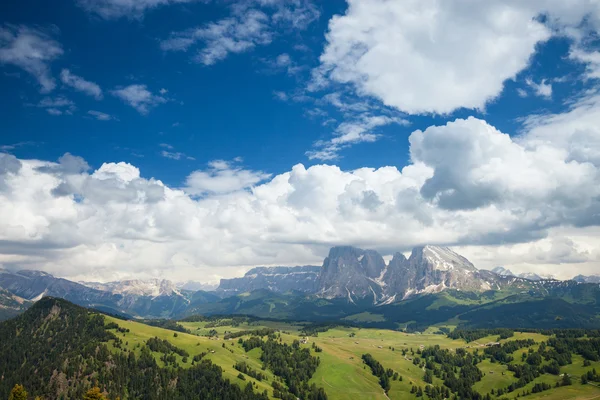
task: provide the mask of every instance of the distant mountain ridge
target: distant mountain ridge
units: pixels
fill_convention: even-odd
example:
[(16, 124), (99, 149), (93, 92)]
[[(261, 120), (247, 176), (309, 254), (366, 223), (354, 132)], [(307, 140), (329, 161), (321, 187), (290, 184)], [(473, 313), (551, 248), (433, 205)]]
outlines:
[[(585, 282), (600, 283), (600, 277), (577, 276), (574, 281), (558, 281), (532, 274), (515, 275), (506, 268), (498, 267), (491, 271), (478, 269), (466, 258), (446, 247), (426, 245), (414, 248), (408, 258), (398, 251), (388, 263), (378, 251), (346, 246), (332, 247), (321, 266), (277, 267), (254, 267), (242, 277), (222, 280), (215, 292), (186, 290), (185, 287), (199, 287), (197, 282), (174, 283), (166, 279), (127, 280), (104, 283), (94, 282), (74, 282), (39, 271), (24, 270), (15, 272), (0, 269), (0, 299), (13, 308), (5, 314), (21, 311), (32, 303), (46, 296), (60, 297), (82, 306), (94, 308), (107, 312), (145, 318), (172, 318), (193, 313), (226, 313), (245, 312), (282, 317), (290, 313), (298, 315), (342, 317), (360, 309), (371, 309), (399, 304), (419, 297), (450, 292), (486, 298), (492, 293), (503, 293), (497, 296), (527, 294), (536, 298), (547, 296), (574, 298), (577, 291), (583, 291)], [(586, 295), (586, 301), (595, 301), (593, 295)], [(15, 299), (23, 299), (23, 305), (15, 304)]]
[(321, 267), (317, 266), (284, 267), (278, 266), (276, 267), (255, 267), (248, 271), (243, 277), (227, 279), (221, 279), (220, 284), (216, 291), (222, 295), (239, 293), (262, 289), (267, 289), (273, 292), (282, 293), (292, 290), (308, 293), (313, 293), (316, 289), (316, 283)]
[(573, 278), (574, 281), (582, 283), (600, 283), (600, 275), (594, 275), (586, 276), (582, 275), (578, 275)]
[(78, 282), (85, 286), (99, 290), (106, 291), (115, 294), (129, 294), (141, 296), (149, 296), (156, 297), (160, 296), (181, 295), (181, 293), (179, 289), (172, 281), (164, 279), (151, 279), (147, 280), (126, 280), (103, 283), (93, 282)]
[[(530, 280), (532, 281), (549, 280), (555, 280), (555, 277), (551, 275), (541, 275), (531, 272), (526, 272), (519, 274), (514, 274), (509, 270), (503, 267), (499, 266), (491, 270), (493, 272), (499, 275), (504, 276), (512, 276)], [(576, 280), (576, 276), (573, 280)], [(583, 275), (578, 275), (581, 276)]]
[(151, 288), (143, 285), (137, 286), (123, 283), (105, 284), (98, 284), (102, 289), (91, 287), (54, 276), (45, 272), (26, 270), (11, 272), (5, 270), (0, 273), (0, 287), (24, 299), (35, 302), (44, 297), (51, 296), (65, 299), (82, 306), (99, 309), (106, 312), (145, 317), (170, 317), (182, 312), (189, 304), (192, 293), (183, 293), (177, 290), (172, 290), (171, 283), (165, 283)]

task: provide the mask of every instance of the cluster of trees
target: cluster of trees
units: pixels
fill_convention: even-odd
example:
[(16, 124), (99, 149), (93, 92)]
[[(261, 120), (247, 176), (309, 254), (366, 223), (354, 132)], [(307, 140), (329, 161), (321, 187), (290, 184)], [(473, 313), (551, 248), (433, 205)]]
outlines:
[(402, 377), (396, 372), (389, 368), (386, 370), (381, 363), (378, 362), (371, 354), (367, 353), (362, 355), (362, 359), (365, 364), (370, 367), (373, 375), (379, 378), (380, 385), (387, 394), (391, 387), (390, 380), (398, 380), (402, 381)]
[(248, 335), (253, 336), (257, 336), (261, 337), (265, 336), (274, 335), (276, 331), (271, 328), (259, 328), (261, 329), (249, 330), (244, 330), (236, 332), (229, 332), (224, 335), (224, 339), (232, 339), (237, 338)]
[(159, 337), (155, 337), (147, 340), (146, 344), (151, 351), (165, 354), (169, 354), (174, 353), (179, 355), (183, 357), (189, 357), (189, 353), (185, 350), (177, 347), (166, 340), (158, 338)]
[(263, 340), (257, 336), (253, 336), (244, 341), (241, 337), (238, 341), (247, 352), (255, 348), (262, 348), (261, 360), (263, 363), (263, 369), (267, 368), (271, 371), (287, 385), (287, 390), (283, 385), (278, 382), (273, 382), (275, 397), (287, 400), (298, 398), (304, 400), (326, 400), (327, 396), (323, 388), (318, 388), (315, 384), (309, 385), (308, 382), (315, 372), (320, 362), (320, 358), (312, 356), (308, 348), (301, 348), (299, 341), (295, 340), (291, 345), (284, 343), (277, 342), (273, 337)]
[(551, 337), (548, 341), (548, 345), (556, 349), (565, 349), (571, 352), (581, 355), (584, 359), (592, 361), (600, 361), (600, 337), (588, 336), (587, 338), (579, 337)]
[(491, 362), (509, 363), (513, 361), (513, 353), (518, 350), (525, 347), (530, 347), (536, 343), (531, 339), (526, 339), (524, 340), (514, 340), (506, 342), (499, 346), (493, 346), (484, 348), (484, 354), (490, 358)]
[(581, 377), (581, 382), (582, 384), (586, 384), (591, 381), (594, 382), (598, 382), (600, 381), (600, 377), (597, 372), (595, 368), (594, 368), (586, 373), (584, 373)]
[(254, 378), (260, 381), (267, 378), (268, 377), (264, 374), (260, 372), (254, 370), (254, 369), (247, 365), (247, 363), (242, 361), (243, 362), (237, 362), (233, 367), (241, 373), (245, 374)]
[[(205, 359), (186, 369), (179, 367), (170, 368), (160, 367), (148, 346), (142, 344), (138, 354), (127, 350), (111, 352), (106, 343), (116, 339), (115, 334), (106, 329), (104, 317), (87, 311), (64, 300), (49, 298), (43, 298), (18, 317), (0, 324), (0, 377), (0, 399), (8, 399), (16, 384), (22, 385), (29, 392), (28, 399), (38, 396), (42, 399), (83, 399), (91, 389), (98, 386), (98, 393), (110, 400), (121, 398), (157, 400), (184, 400), (213, 399), (268, 400), (267, 392), (255, 393), (251, 385), (243, 390), (222, 377), (222, 369)], [(102, 399), (89, 396), (85, 399)], [(14, 392), (12, 399), (19, 399)]]
[[(22, 385), (16, 384), (11, 391), (8, 400), (28, 400), (28, 393)], [(93, 387), (88, 390), (83, 396), (82, 400), (107, 400), (102, 391), (97, 387)], [(40, 396), (36, 396), (34, 400), (41, 400)]]
[(447, 333), (448, 337), (454, 340), (459, 339), (463, 339), (467, 342), (471, 342), (489, 336), (495, 335), (499, 335), (498, 340), (502, 339), (506, 339), (514, 336), (514, 330), (503, 328), (497, 328), (495, 329), (457, 329), (451, 332)]
[(111, 322), (105, 325), (106, 330), (107, 329), (114, 329), (121, 333), (127, 333), (131, 331), (129, 329), (120, 327), (117, 323), (113, 322)]
[[(433, 383), (433, 375), (444, 381), (444, 386), (451, 392), (456, 394), (460, 399), (474, 399), (478, 400), (483, 398), (480, 394), (473, 390), (472, 385), (483, 377), (483, 374), (476, 365), (483, 359), (478, 353), (473, 354), (463, 349), (456, 349), (456, 353), (446, 349), (441, 349), (439, 345), (422, 349), (419, 362), (426, 370), (424, 379), (430, 383)], [(437, 390), (435, 394), (437, 396), (445, 394), (445, 390)]]
[(163, 319), (148, 319), (144, 320), (138, 321), (148, 325), (162, 328), (172, 330), (177, 332), (186, 333), (190, 333), (190, 331), (180, 324), (173, 320)]

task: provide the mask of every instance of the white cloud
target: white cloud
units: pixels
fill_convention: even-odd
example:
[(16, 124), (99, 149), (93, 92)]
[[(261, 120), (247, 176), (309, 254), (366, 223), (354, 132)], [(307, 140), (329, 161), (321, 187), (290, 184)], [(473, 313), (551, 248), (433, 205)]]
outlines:
[[(319, 12), (309, 0), (251, 0), (234, 3), (231, 9), (231, 15), (218, 21), (209, 23), (202, 26), (178, 32), (172, 32), (168, 39), (161, 41), (160, 46), (165, 51), (186, 51), (197, 44), (201, 45), (194, 58), (197, 62), (207, 65), (212, 65), (225, 59), (229, 54), (233, 54), (246, 52), (258, 46), (270, 44), (276, 34), (274, 27), (279, 27), (285, 30), (290, 28), (299, 29), (304, 29), (312, 22), (319, 17)], [(293, 71), (295, 67), (290, 65), (289, 69)]]
[(167, 5), (181, 3), (188, 3), (196, 0), (77, 0), (78, 5), (88, 12), (95, 14), (105, 19), (115, 19), (123, 17), (134, 19), (142, 18), (146, 11)]
[(116, 118), (112, 116), (109, 114), (94, 110), (89, 110), (88, 113), (88, 115), (90, 115), (98, 120), (103, 121), (115, 120)]
[(63, 111), (55, 108), (48, 108), (45, 110), (49, 113), (48, 114), (55, 116), (59, 116), (63, 114)]
[(133, 84), (126, 87), (113, 90), (111, 93), (137, 110), (140, 114), (147, 115), (151, 108), (152, 108), (160, 104), (167, 102), (167, 99), (161, 96), (153, 94), (148, 90), (146, 85), (140, 84)]
[(592, 79), (600, 79), (600, 51), (587, 51), (580, 48), (573, 48), (570, 53), (570, 58), (579, 62), (586, 64), (586, 77)]
[(246, 170), (228, 161), (222, 160), (214, 160), (208, 163), (210, 169), (204, 170), (198, 170), (193, 172), (187, 177), (185, 189), (186, 193), (195, 196), (200, 196), (208, 194), (223, 194), (235, 192), (252, 187), (268, 178), (272, 175), (259, 171)]
[[(322, 65), (313, 71), (312, 89), (322, 88), (332, 81), (351, 84), (362, 95), (378, 98), (386, 105), (411, 114), (432, 113), (446, 114), (460, 108), (484, 109), (487, 103), (501, 93), (505, 80), (514, 78), (527, 67), (538, 44), (546, 41), (554, 34), (575, 35), (584, 19), (597, 30), (600, 13), (593, 2), (560, 2), (544, 0), (520, 1), (499, 1), (466, 2), (458, 0), (439, 1), (431, 0), (414, 1), (348, 0), (348, 9), (344, 15), (330, 19), (326, 45), (320, 59)], [(547, 26), (538, 16), (546, 15)]]
[(76, 108), (75, 104), (70, 100), (62, 96), (53, 97), (44, 97), (37, 105), (38, 107), (43, 108), (51, 115), (57, 116), (65, 114), (67, 115), (71, 115), (75, 112)]
[(268, 27), (269, 17), (264, 13), (258, 10), (250, 9), (239, 15), (223, 19), (215, 23), (210, 23), (206, 26), (172, 34), (170, 38), (161, 42), (161, 48), (166, 51), (185, 51), (197, 42), (205, 43), (195, 58), (199, 62), (205, 65), (211, 65), (226, 58), (229, 53), (241, 53), (249, 50), (258, 45), (264, 45), (270, 43), (272, 39), (272, 33)]
[(543, 79), (540, 83), (536, 83), (531, 79), (526, 79), (526, 84), (532, 88), (536, 96), (543, 97), (549, 99), (552, 97), (552, 84), (546, 83), (546, 79)]
[(23, 26), (17, 26), (7, 25), (0, 28), (0, 64), (6, 64), (13, 65), (22, 69), (33, 76), (38, 82), (41, 87), (41, 92), (50, 92), (55, 88), (56, 84), (49, 66), (50, 62), (62, 55), (63, 51), (61, 45), (47, 33), (41, 30)]
[(444, 125), (414, 131), (410, 137), (411, 163), (399, 171), (396, 167), (368, 168), (345, 171), (333, 165), (296, 166), (275, 176), (240, 167), (241, 160), (214, 160), (206, 169), (190, 173), (183, 190), (170, 187), (157, 180), (142, 177), (139, 169), (128, 163), (105, 163), (96, 171), (87, 172), (85, 161), (67, 155), (58, 163), (0, 157), (0, 263), (28, 268), (40, 268), (76, 279), (107, 279), (117, 272), (129, 276), (165, 275), (174, 279), (195, 277), (232, 276), (240, 266), (319, 263), (330, 245), (349, 244), (378, 249), (386, 254), (426, 243), (456, 246), (482, 268), (500, 264), (516, 271), (530, 270), (567, 277), (599, 268), (597, 245), (600, 239), (600, 96), (591, 93), (564, 113), (535, 116), (527, 120), (521, 136), (511, 137), (477, 118), (459, 119)]
[(315, 149), (307, 151), (306, 154), (310, 159), (329, 160), (338, 159), (340, 150), (354, 144), (365, 142), (374, 142), (381, 136), (373, 132), (376, 128), (394, 123), (402, 125), (408, 125), (407, 121), (397, 117), (379, 116), (374, 116), (366, 114), (362, 114), (356, 119), (342, 122), (336, 129), (332, 139), (325, 141), (319, 141), (315, 143)]
[(99, 100), (103, 97), (101, 88), (96, 83), (88, 81), (81, 77), (73, 74), (67, 69), (63, 69), (61, 72), (61, 79), (64, 84), (73, 88), (78, 91), (82, 92)]

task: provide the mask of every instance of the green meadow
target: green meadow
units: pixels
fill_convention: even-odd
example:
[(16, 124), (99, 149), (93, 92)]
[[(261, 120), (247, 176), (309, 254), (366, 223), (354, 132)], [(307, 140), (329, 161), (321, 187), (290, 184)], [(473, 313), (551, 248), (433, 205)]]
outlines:
[[(312, 353), (322, 361), (310, 382), (324, 388), (330, 400), (373, 399), (416, 399), (410, 392), (412, 385), (424, 387), (428, 385), (423, 381), (424, 370), (413, 364), (413, 359), (420, 348), (438, 345), (442, 348), (452, 349), (463, 348), (470, 352), (483, 351), (485, 343), (496, 341), (497, 337), (489, 336), (470, 343), (460, 340), (453, 340), (442, 334), (427, 332), (420, 334), (382, 329), (338, 327), (308, 338), (308, 343), (301, 345), (310, 348)], [(123, 341), (122, 347), (139, 354), (140, 348), (149, 338), (156, 337), (167, 340), (174, 345), (187, 351), (190, 356), (185, 364), (181, 356), (176, 355), (178, 363), (183, 367), (190, 366), (194, 355), (206, 352), (206, 357), (223, 369), (224, 377), (244, 387), (249, 381), (255, 383), (255, 389), (260, 391), (267, 390), (269, 397), (273, 395), (271, 384), (275, 377), (268, 369), (262, 371), (261, 349), (257, 348), (246, 353), (236, 339), (224, 340), (225, 333), (266, 328), (276, 329), (284, 342), (290, 343), (301, 338), (302, 325), (268, 321), (252, 321), (233, 326), (225, 319), (216, 324), (205, 322), (180, 322), (190, 333), (182, 333), (151, 326), (133, 321), (125, 321), (106, 316), (107, 322), (116, 322), (121, 328), (130, 329), (127, 333), (115, 332)], [(600, 362), (593, 362), (591, 366), (584, 367), (582, 356), (573, 355), (573, 363), (562, 368), (560, 373), (567, 373), (573, 377), (573, 386), (556, 388), (540, 393), (527, 395), (527, 399), (600, 399), (600, 388), (592, 385), (580, 385), (579, 376), (592, 368), (600, 369)], [(473, 386), (481, 394), (486, 394), (509, 385), (517, 380), (506, 366), (487, 359), (477, 365), (485, 376)], [(402, 381), (391, 381), (391, 389), (386, 396), (377, 379), (362, 361), (361, 356), (368, 352), (386, 368), (390, 368), (402, 375)], [(244, 361), (255, 370), (265, 374), (267, 379), (259, 381), (247, 375), (244, 381), (238, 378), (239, 372), (232, 367), (238, 361)], [(524, 390), (529, 390), (536, 383), (545, 382), (554, 386), (561, 377), (543, 374), (525, 387), (500, 397), (514, 399)], [(500, 341), (531, 338), (537, 342), (548, 340), (546, 336), (534, 333), (517, 333), (514, 337)], [(521, 362), (521, 354), (529, 349), (520, 349), (514, 353), (515, 363)], [(312, 347), (313, 341), (323, 352), (316, 353)], [(442, 385), (442, 381), (435, 377), (434, 384)], [(162, 364), (159, 353), (155, 353), (156, 360)]]

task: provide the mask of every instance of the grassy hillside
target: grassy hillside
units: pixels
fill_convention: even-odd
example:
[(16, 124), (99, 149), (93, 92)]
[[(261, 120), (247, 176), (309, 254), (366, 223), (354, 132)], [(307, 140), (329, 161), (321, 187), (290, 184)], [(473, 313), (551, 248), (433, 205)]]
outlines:
[[(476, 396), (467, 398), (513, 399), (520, 397), (531, 399), (600, 399), (600, 377), (595, 377), (587, 384), (582, 384), (580, 378), (595, 369), (600, 372), (600, 332), (589, 331), (587, 338), (576, 331), (558, 331), (559, 337), (536, 333), (514, 332), (507, 330), (481, 331), (455, 331), (452, 339), (435, 328), (419, 333), (409, 333), (390, 329), (321, 326), (261, 320), (245, 317), (192, 318), (179, 323), (190, 333), (180, 332), (99, 314), (56, 299), (43, 299), (21, 316), (0, 324), (0, 355), (5, 361), (0, 367), (4, 380), (0, 381), (0, 398), (16, 383), (21, 383), (45, 399), (56, 398), (59, 392), (77, 400), (89, 386), (100, 385), (113, 400), (119, 394), (122, 399), (146, 398), (144, 393), (163, 393), (151, 398), (178, 399), (197, 398), (201, 380), (208, 398), (218, 398), (228, 393), (230, 399), (256, 398), (264, 391), (269, 398), (275, 398), (273, 382), (288, 385), (275, 370), (262, 359), (269, 349), (259, 345), (247, 351), (243, 348), (250, 342), (295, 348), (321, 360), (306, 383), (323, 389), (330, 400), (361, 399), (441, 399), (438, 394), (418, 396), (416, 391), (449, 390), (444, 364), (455, 363), (454, 372), (462, 381), (462, 370), (470, 363), (480, 376), (468, 385)], [(509, 392), (508, 387), (520, 383), (514, 368), (528, 368), (531, 354), (539, 356), (538, 369), (542, 372)], [(379, 363), (383, 371), (389, 371), (386, 394), (382, 378), (361, 359), (367, 354)], [(554, 373), (544, 371), (559, 355), (565, 360), (569, 359)], [(494, 351), (502, 351), (509, 361), (497, 361)], [(244, 362), (249, 370), (242, 374), (234, 365)], [(563, 387), (563, 374), (570, 376), (571, 384)], [(374, 315), (363, 313), (358, 318), (371, 321)], [(256, 395), (242, 397), (251, 387)], [(500, 347), (485, 346), (498, 340)], [(220, 394), (211, 389), (214, 384), (221, 390)], [(543, 383), (545, 391), (534, 393)], [(311, 400), (318, 398), (302, 395), (302, 399)], [(292, 374), (301, 366), (290, 366)], [(177, 382), (175, 388), (167, 382)], [(251, 376), (260, 373), (261, 378)]]
[[(403, 377), (402, 381), (392, 381), (387, 397), (391, 399), (413, 399), (417, 397), (409, 392), (413, 385), (425, 387), (423, 368), (414, 365), (412, 360), (419, 348), (438, 345), (445, 349), (467, 348), (471, 353), (484, 351), (484, 343), (496, 341), (497, 335), (487, 336), (470, 343), (460, 340), (453, 340), (442, 334), (415, 334), (383, 329), (344, 327), (337, 327), (307, 338), (309, 343), (302, 345), (319, 357), (321, 362), (311, 381), (326, 390), (329, 399), (340, 400), (363, 398), (368, 399), (387, 399), (377, 379), (360, 359), (363, 354), (369, 353), (386, 368), (391, 368)], [(243, 386), (249, 381), (254, 382), (259, 391), (267, 389), (271, 398), (273, 393), (270, 383), (275, 377), (268, 369), (264, 371), (268, 378), (260, 382), (246, 375), (245, 382), (237, 378), (239, 372), (232, 367), (238, 361), (245, 361), (256, 370), (261, 370), (260, 349), (255, 349), (246, 353), (236, 339), (226, 341), (223, 337), (227, 333), (254, 330), (267, 327), (279, 330), (282, 340), (288, 343), (303, 337), (301, 331), (303, 325), (269, 321), (240, 322), (225, 317), (216, 321), (181, 322), (192, 334), (178, 333), (160, 328), (147, 326), (133, 321), (122, 321), (106, 316), (107, 321), (115, 322), (130, 331), (119, 336), (130, 350), (135, 351), (137, 345), (154, 336), (167, 340), (176, 346), (186, 350), (192, 355), (202, 352), (209, 352), (206, 357), (222, 368), (225, 377), (235, 383)], [(531, 399), (585, 399), (600, 398), (600, 389), (591, 385), (581, 385), (578, 380), (580, 375), (593, 368), (600, 370), (600, 362), (593, 362), (587, 367), (583, 367), (583, 358), (574, 354), (572, 364), (562, 367), (561, 371), (573, 375), (573, 385), (526, 396)], [(477, 365), (485, 375), (473, 388), (484, 395), (518, 381), (506, 366), (486, 359)], [(537, 383), (546, 382), (554, 386), (562, 378), (558, 376), (543, 374), (521, 389), (501, 397), (513, 399), (524, 390), (529, 390)], [(517, 333), (512, 337), (501, 340), (500, 343), (517, 340), (532, 339), (537, 343), (547, 340), (547, 336), (536, 333)], [(312, 348), (313, 343), (323, 350), (317, 353)], [(434, 383), (441, 384), (441, 380), (436, 377)], [(519, 358), (524, 349), (515, 353)], [(406, 356), (401, 355), (403, 349), (407, 351)], [(190, 367), (189, 361), (182, 366)]]

